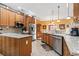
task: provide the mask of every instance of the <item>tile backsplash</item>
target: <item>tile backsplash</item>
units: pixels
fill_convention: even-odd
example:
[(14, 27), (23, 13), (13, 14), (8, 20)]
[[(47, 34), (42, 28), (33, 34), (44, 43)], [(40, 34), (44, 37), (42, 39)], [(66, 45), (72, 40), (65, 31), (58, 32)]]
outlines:
[(1, 26), (0, 29), (3, 29), (1, 30), (0, 31), (0, 32), (4, 33), (5, 32), (18, 32), (15, 30), (17, 29), (13, 27)]

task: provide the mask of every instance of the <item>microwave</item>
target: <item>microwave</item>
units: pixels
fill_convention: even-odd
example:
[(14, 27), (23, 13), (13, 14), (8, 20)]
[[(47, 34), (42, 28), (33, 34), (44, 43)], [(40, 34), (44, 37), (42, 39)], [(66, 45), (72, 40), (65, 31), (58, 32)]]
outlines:
[(71, 36), (79, 36), (79, 28), (71, 28), (71, 33), (70, 31)]

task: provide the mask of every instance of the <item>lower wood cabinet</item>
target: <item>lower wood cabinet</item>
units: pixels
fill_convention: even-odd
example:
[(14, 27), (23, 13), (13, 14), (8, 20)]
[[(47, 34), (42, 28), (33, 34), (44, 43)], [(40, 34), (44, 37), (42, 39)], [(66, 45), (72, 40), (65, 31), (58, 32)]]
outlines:
[(52, 46), (54, 41), (53, 42), (53, 38), (51, 34), (49, 34), (43, 33), (42, 40), (44, 42), (50, 46)]
[[(52, 35), (51, 34), (43, 33), (42, 40), (44, 42), (48, 45), (52, 47), (55, 41)], [(63, 56), (70, 56), (70, 52), (67, 45), (65, 41), (65, 38), (63, 38), (63, 43), (62, 47), (63, 45), (62, 51), (63, 49)]]
[(0, 37), (0, 54), (2, 50), (2, 39)]
[(63, 42), (63, 56), (70, 56), (70, 53), (67, 45), (64, 39)]
[(6, 56), (30, 56), (32, 51), (32, 37), (31, 36), (23, 38), (18, 39), (16, 38), (7, 37), (3, 36), (0, 36), (0, 53)]

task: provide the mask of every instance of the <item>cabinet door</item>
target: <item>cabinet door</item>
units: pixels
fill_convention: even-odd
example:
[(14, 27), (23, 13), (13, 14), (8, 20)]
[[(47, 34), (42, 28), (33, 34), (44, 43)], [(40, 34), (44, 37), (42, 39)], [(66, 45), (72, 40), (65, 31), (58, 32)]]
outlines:
[(16, 12), (16, 21), (20, 21), (20, 14), (17, 14)]
[(24, 18), (23, 23), (26, 28), (27, 26), (27, 17), (26, 16), (22, 17)]
[(33, 17), (32, 16), (31, 20), (34, 25), (35, 23), (35, 18)]
[[(30, 55), (32, 52), (32, 37), (28, 37), (27, 39), (29, 40), (28, 43), (28, 53), (26, 54)], [(27, 41), (26, 39), (26, 43), (27, 45)]]
[(1, 54), (2, 46), (2, 40), (0, 35), (0, 52)]
[(15, 13), (10, 11), (9, 11), (8, 15), (9, 13), (9, 26), (14, 26), (15, 22)]
[(24, 20), (24, 15), (21, 14), (20, 16), (20, 20), (23, 24)]
[(50, 45), (50, 41), (51, 37), (49, 33), (48, 35), (47, 44)]
[(2, 54), (5, 55), (6, 55), (6, 41), (4, 40), (6, 40), (4, 36), (1, 37), (2, 41)]
[(70, 53), (67, 45), (64, 39), (63, 41), (63, 55), (66, 56), (70, 56)]
[(32, 51), (31, 52), (32, 46), (31, 42), (32, 44), (31, 37), (26, 37), (28, 38), (24, 38), (20, 39), (20, 44), (19, 42), (20, 46), (20, 55), (23, 56), (21, 55), (25, 56), (23, 55), (27, 56), (30, 55)]
[(51, 34), (49, 37), (50, 38), (49, 45), (52, 47), (54, 43), (54, 39)]
[(8, 14), (7, 16), (7, 10), (3, 8), (1, 8), (1, 25), (7, 25), (7, 18)]
[(47, 37), (45, 33), (44, 36), (44, 41), (46, 44)]
[(79, 16), (79, 3), (74, 3), (73, 6), (73, 15), (75, 16)]
[(11, 55), (10, 51), (11, 52), (10, 48), (11, 44), (11, 39), (7, 37), (5, 37), (6, 45), (5, 44), (6, 51), (5, 49), (6, 53), (5, 52), (6, 56), (10, 56)]

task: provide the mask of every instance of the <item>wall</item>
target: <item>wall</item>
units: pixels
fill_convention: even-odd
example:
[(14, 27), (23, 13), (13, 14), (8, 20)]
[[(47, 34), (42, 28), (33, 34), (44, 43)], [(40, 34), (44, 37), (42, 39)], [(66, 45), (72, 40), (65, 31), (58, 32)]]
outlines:
[[(57, 20), (54, 20), (50, 22), (51, 21), (37, 21), (37, 25), (38, 23), (41, 24), (41, 31), (43, 31), (44, 29), (43, 30), (43, 25), (46, 25), (47, 27), (45, 30), (49, 30), (48, 29), (48, 25), (57, 24), (55, 25), (59, 26), (59, 24), (69, 24), (73, 22), (73, 19), (63, 19), (65, 20), (60, 20), (60, 22), (57, 22)], [(66, 28), (67, 28), (67, 27), (66, 26)]]

